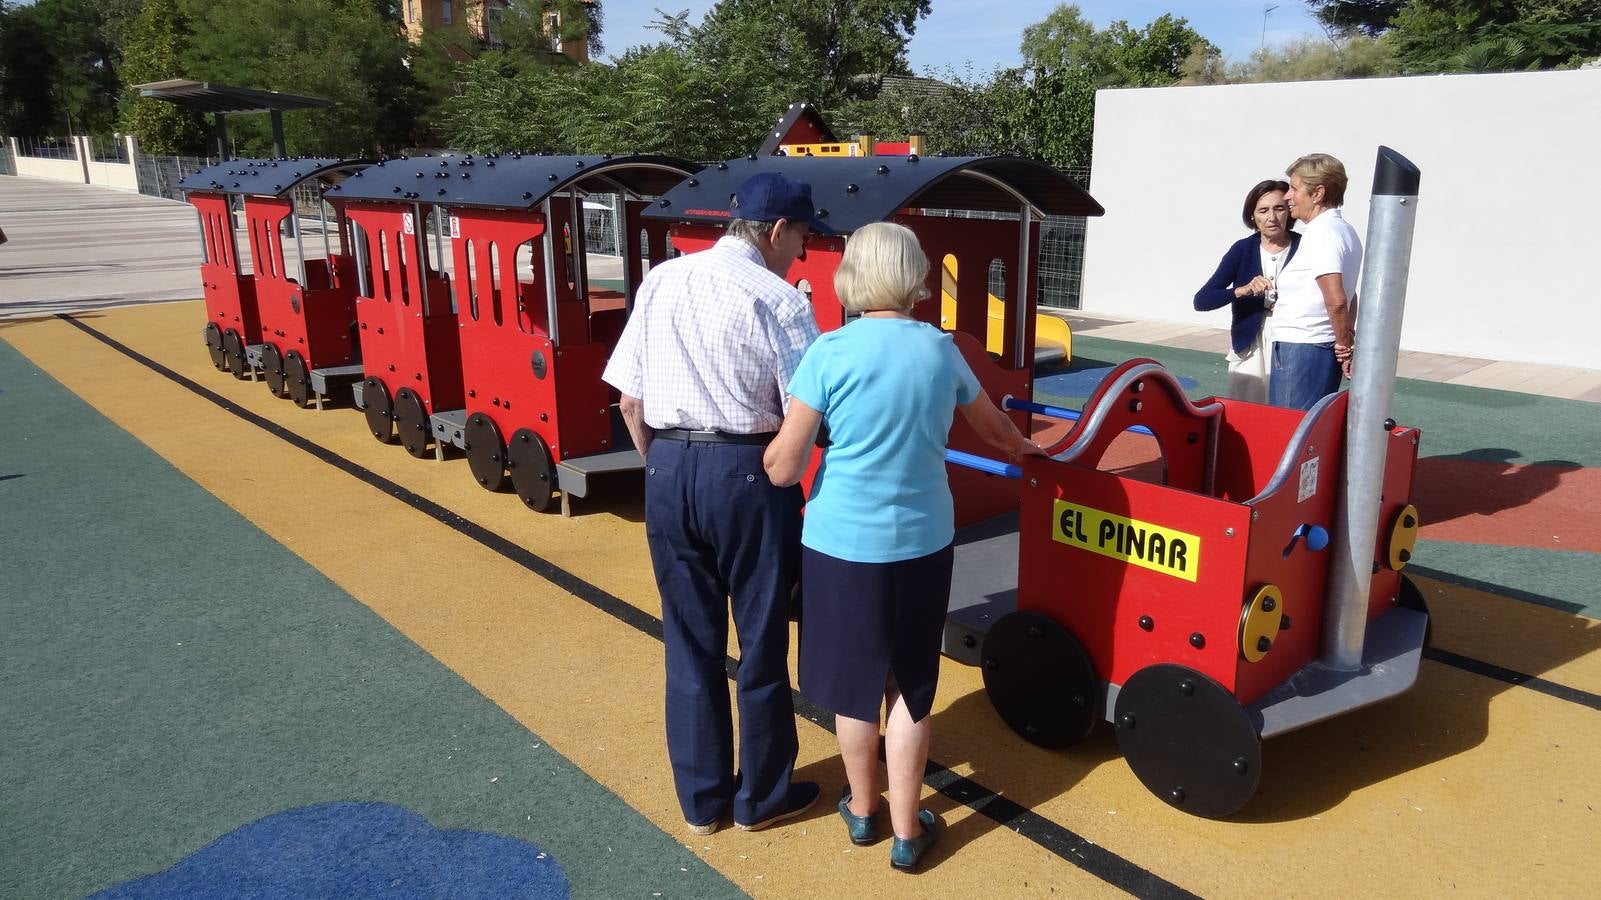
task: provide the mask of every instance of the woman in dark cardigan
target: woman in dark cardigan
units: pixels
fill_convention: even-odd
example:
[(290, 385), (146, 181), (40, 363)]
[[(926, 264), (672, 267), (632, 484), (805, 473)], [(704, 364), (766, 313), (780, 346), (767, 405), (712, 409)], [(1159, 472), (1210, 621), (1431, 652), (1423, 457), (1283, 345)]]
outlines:
[(1234, 243), (1225, 254), (1214, 274), (1194, 296), (1194, 309), (1201, 311), (1232, 307), (1231, 351), (1228, 355), (1227, 397), (1266, 404), (1271, 344), (1269, 333), (1277, 274), (1294, 254), (1301, 236), (1289, 230), (1290, 218), (1285, 196), (1290, 186), (1281, 180), (1266, 180), (1253, 187), (1247, 196), (1241, 215), (1245, 225), (1254, 233)]

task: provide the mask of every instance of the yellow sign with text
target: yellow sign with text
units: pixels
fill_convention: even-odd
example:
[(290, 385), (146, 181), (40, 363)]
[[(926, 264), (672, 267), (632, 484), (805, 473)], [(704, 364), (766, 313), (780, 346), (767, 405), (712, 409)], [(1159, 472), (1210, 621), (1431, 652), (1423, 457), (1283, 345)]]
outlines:
[(1197, 580), (1201, 542), (1198, 536), (1057, 499), (1053, 524), (1053, 537), (1056, 541), (1192, 582)]

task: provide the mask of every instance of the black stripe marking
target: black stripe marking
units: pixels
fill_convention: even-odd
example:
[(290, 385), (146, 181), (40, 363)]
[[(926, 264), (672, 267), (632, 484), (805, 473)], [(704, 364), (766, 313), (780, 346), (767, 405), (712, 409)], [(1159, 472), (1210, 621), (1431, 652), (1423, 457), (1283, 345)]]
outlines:
[[(662, 621), (490, 530), (314, 442), (240, 406), (150, 358), (64, 313), (57, 317), (118, 352), (241, 419), (264, 430), (325, 463), (372, 486), (514, 562), (596, 608), (658, 641), (664, 639)], [(925, 782), (933, 789), (1031, 841), (1064, 860), (1122, 890), (1144, 898), (1196, 898), (1191, 893), (1128, 860), (1039, 815), (930, 759), (927, 764)], [(795, 713), (832, 732), (832, 715), (795, 695)], [(731, 678), (737, 662), (729, 657), (725, 663)]]
[(1432, 647), (1424, 649), (1424, 658), (1488, 678), (1523, 687), (1601, 712), (1601, 695), (1595, 694), (1469, 657)]

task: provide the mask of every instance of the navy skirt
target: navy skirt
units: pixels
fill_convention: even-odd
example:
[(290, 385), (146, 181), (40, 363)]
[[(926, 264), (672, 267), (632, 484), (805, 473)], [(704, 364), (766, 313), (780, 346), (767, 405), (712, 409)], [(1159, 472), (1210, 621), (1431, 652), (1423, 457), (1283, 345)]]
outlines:
[(803, 547), (798, 689), (807, 699), (841, 716), (864, 721), (880, 721), (886, 684), (892, 677), (914, 721), (921, 721), (931, 710), (938, 682), (940, 649), (952, 578), (953, 549), (949, 546), (926, 556), (888, 563), (849, 562)]

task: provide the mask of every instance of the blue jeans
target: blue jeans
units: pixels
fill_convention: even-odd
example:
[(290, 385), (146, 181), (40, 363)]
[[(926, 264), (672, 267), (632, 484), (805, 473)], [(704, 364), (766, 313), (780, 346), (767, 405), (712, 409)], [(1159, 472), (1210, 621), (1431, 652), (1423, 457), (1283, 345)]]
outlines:
[(1342, 379), (1341, 367), (1335, 356), (1333, 342), (1314, 344), (1274, 342), (1269, 383), (1269, 403), (1274, 406), (1307, 411), (1325, 396), (1338, 390)]
[[(774, 488), (762, 468), (763, 446), (697, 443), (657, 438), (648, 449), (646, 483), (646, 532), (661, 598), (666, 670), (666, 732), (676, 789), (686, 821), (696, 825), (714, 821), (731, 802), (736, 823), (755, 823), (787, 810), (797, 743), (788, 661), (791, 592), (799, 574), (802, 494), (800, 487)], [(735, 678), (739, 710), (738, 779), (734, 772), (734, 745), (726, 662), (730, 601), (741, 655)]]

